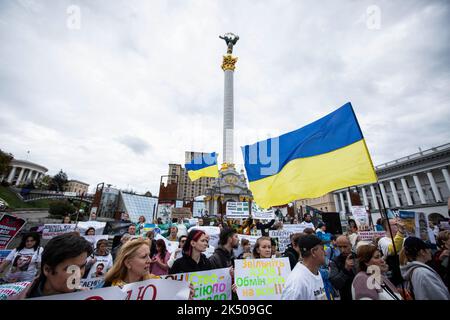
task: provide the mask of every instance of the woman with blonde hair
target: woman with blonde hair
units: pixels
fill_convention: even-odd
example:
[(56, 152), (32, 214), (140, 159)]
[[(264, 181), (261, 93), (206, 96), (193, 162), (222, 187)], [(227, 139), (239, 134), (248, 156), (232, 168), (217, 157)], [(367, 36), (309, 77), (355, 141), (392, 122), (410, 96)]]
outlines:
[(263, 236), (259, 238), (258, 238), (255, 244), (253, 251), (253, 257), (254, 259), (265, 258), (271, 258), (272, 256), (272, 245), (271, 238), (269, 237)]
[(148, 239), (138, 238), (127, 242), (123, 245), (117, 255), (113, 266), (106, 275), (104, 287), (113, 286), (118, 286), (122, 287), (127, 284), (152, 279), (159, 279), (159, 277), (150, 273), (151, 260), (150, 255), (150, 243)]

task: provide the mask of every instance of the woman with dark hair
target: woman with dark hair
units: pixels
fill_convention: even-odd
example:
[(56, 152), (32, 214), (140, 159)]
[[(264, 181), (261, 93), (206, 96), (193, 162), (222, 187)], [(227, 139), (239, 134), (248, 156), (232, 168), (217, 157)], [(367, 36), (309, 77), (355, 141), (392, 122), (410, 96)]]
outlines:
[(0, 266), (0, 273), (3, 273), (10, 264), (11, 266), (4, 279), (9, 283), (27, 281), (33, 281), (39, 274), (43, 249), (40, 245), (40, 235), (36, 232), (32, 232), (30, 233), (24, 234), (18, 247), (11, 252), (2, 263)]
[(169, 266), (168, 265), (168, 261), (170, 258), (170, 253), (167, 251), (165, 242), (163, 239), (159, 239), (157, 240), (156, 241), (156, 245), (157, 253), (152, 257), (151, 261), (151, 265), (150, 272), (155, 275), (167, 275), (168, 273)]
[(69, 215), (65, 215), (67, 216), (64, 216), (62, 223), (63, 224), (71, 224), (71, 219)]
[(353, 300), (402, 300), (401, 296), (398, 292), (394, 284), (392, 284), (384, 274), (389, 269), (383, 258), (381, 253), (375, 245), (361, 245), (357, 252), (357, 257), (359, 264), (359, 272), (355, 277), (352, 283), (352, 296)]
[(176, 260), (182, 256), (182, 250), (187, 238), (187, 236), (183, 235), (179, 237), (179, 244), (178, 248), (174, 251), (172, 253), (168, 262), (169, 269), (170, 268), (171, 268)]
[(205, 252), (209, 245), (208, 242), (208, 238), (205, 232), (201, 230), (195, 229), (190, 231), (188, 235), (185, 243), (183, 248), (182, 257), (176, 260), (173, 265), (169, 270), (169, 274), (183, 273), (187, 273), (197, 271), (203, 271), (212, 269), (212, 266), (210, 262), (202, 252)]
[(95, 228), (91, 227), (90, 227), (86, 230), (85, 235), (90, 236), (94, 236), (95, 234)]
[(254, 259), (265, 258), (271, 258), (272, 256), (272, 242), (270, 237), (266, 237), (264, 236), (259, 238), (258, 238), (253, 249), (253, 257)]

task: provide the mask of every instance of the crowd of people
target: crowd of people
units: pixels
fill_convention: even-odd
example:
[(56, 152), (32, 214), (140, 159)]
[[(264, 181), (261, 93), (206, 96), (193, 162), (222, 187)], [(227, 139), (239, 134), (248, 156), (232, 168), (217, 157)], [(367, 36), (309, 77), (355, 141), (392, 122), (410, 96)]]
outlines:
[[(269, 231), (282, 229), (284, 222), (273, 220), (267, 223), (248, 219), (242, 222), (222, 220), (215, 223), (220, 229), (218, 244), (213, 253), (208, 257), (205, 253), (209, 247), (210, 237), (204, 230), (196, 229), (181, 234), (176, 222), (167, 229), (166, 239), (156, 238), (154, 231), (144, 232), (145, 218), (140, 216), (138, 223), (128, 226), (128, 232), (122, 235), (118, 246), (109, 249), (107, 240), (102, 239), (93, 244), (78, 232), (70, 232), (54, 237), (42, 248), (40, 234), (36, 232), (26, 233), (19, 244), (0, 265), (0, 272), (3, 276), (3, 282), (11, 283), (27, 281), (31, 283), (23, 292), (12, 298), (21, 299), (73, 292), (84, 289), (68, 285), (70, 273), (66, 272), (69, 266), (77, 266), (83, 279), (103, 278), (103, 287), (124, 285), (149, 279), (157, 279), (163, 275), (229, 268), (233, 283), (233, 299), (238, 299), (234, 282), (234, 263), (236, 259), (266, 259), (282, 257), (288, 258), (291, 271), (285, 282), (281, 300), (450, 300), (449, 258), (450, 254), (450, 230), (433, 230), (437, 234), (437, 246), (412, 236), (406, 237), (404, 224), (399, 219), (377, 220), (377, 230), (386, 230), (385, 236), (368, 241), (360, 239), (355, 221), (351, 219), (345, 234), (331, 234), (327, 232), (327, 226), (324, 222), (313, 223), (310, 214), (305, 214), (300, 224), (304, 228), (303, 232), (290, 234), (290, 243), (284, 252), (278, 252), (277, 242), (269, 236)], [(239, 239), (239, 234), (246, 235), (254, 234), (254, 230), (260, 230), (260, 235), (253, 247), (247, 238)], [(179, 246), (170, 253), (165, 241), (177, 241)], [(90, 228), (85, 231), (85, 237), (96, 233)], [(63, 223), (70, 223), (70, 219), (65, 218)], [(298, 224), (296, 217), (291, 223)], [(193, 290), (191, 285), (191, 299)]]

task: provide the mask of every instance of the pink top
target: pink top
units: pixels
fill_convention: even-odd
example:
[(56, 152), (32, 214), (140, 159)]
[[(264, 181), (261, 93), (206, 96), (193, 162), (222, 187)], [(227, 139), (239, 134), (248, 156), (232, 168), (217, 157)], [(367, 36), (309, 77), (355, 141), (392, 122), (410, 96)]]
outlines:
[[(155, 275), (167, 275), (168, 273), (168, 269), (164, 269), (160, 267), (157, 263), (153, 263), (151, 267), (151, 271), (150, 272)], [(164, 260), (160, 261), (166, 264), (170, 258), (170, 254), (167, 250), (164, 259)], [(152, 257), (153, 258), (159, 257), (157, 258), (160, 259), (159, 256), (159, 252)]]

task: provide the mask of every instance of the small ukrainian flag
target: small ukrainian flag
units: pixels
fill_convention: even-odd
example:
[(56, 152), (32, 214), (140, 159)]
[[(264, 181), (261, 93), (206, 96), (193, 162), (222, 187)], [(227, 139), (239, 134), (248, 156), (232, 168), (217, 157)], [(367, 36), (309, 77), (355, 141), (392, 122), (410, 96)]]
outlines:
[(217, 154), (214, 152), (209, 154), (196, 157), (192, 159), (190, 163), (185, 163), (185, 168), (188, 172), (189, 178), (194, 181), (202, 177), (213, 177), (218, 178), (219, 174), (217, 163)]
[[(257, 203), (264, 208), (286, 204), (297, 199), (314, 198), (322, 196), (329, 192), (350, 186), (377, 182), (377, 177), (363, 136), (350, 101), (342, 107), (320, 119), (301, 128), (274, 138), (241, 147), (250, 188)], [(271, 154), (267, 155), (267, 149)]]

